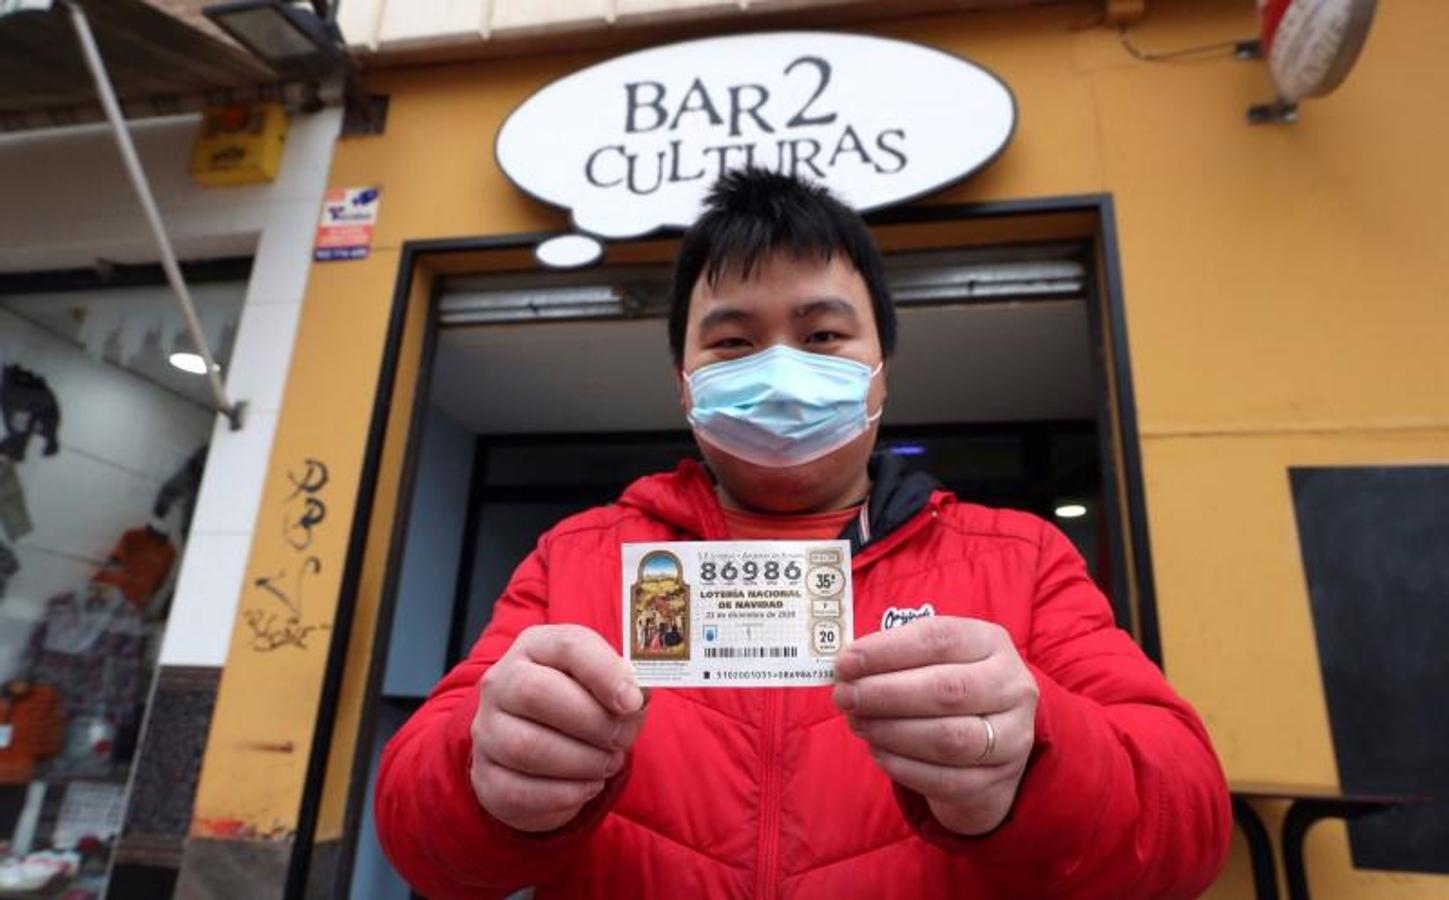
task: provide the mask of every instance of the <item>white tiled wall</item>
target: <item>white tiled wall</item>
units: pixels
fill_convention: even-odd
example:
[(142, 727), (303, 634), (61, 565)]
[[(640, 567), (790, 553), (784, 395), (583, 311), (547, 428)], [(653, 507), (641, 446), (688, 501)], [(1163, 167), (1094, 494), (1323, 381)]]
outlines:
[[(270, 185), (205, 189), (190, 183), (186, 165), (198, 118), (189, 116), (135, 122), (133, 135), (172, 239), (182, 259), (255, 254), (255, 262), (226, 379), (229, 395), (248, 402), (245, 428), (234, 433), (220, 417), (212, 429), (211, 449), (161, 654), (164, 664), (220, 666), (224, 663), (301, 307), (315, 229), (341, 115), (337, 109), (292, 118), (281, 172)], [(101, 259), (123, 262), (154, 262), (158, 255), (119, 161), (112, 134), (102, 125), (0, 137), (0, 273), (86, 267)]]
[[(86, 267), (101, 259), (123, 262), (155, 262), (157, 255), (151, 235), (121, 164), (113, 135), (105, 124), (0, 135), (0, 272)], [(339, 126), (335, 111), (292, 118), (284, 167), (271, 184), (223, 188), (202, 188), (190, 182), (189, 151), (199, 118), (193, 115), (140, 120), (132, 124), (132, 135), (174, 245), (182, 258), (251, 254), (269, 225), (276, 206), (289, 201), (317, 205), (330, 161), (331, 137), (320, 160), (315, 133), (335, 134)]]
[(169, 665), (224, 665), (289, 364), (311, 259), (311, 247), (334, 142), (340, 126), (340, 112), (329, 110), (292, 123), (281, 175), (274, 186), (284, 193), (259, 210), (262, 228), (233, 355), (226, 379), (229, 396), (248, 402), (244, 429), (234, 432), (223, 419), (217, 423), (160, 661)]

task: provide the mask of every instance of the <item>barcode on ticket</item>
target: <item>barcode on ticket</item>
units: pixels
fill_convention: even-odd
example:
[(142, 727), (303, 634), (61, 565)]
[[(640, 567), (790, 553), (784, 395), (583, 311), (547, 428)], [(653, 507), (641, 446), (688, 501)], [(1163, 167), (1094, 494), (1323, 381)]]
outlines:
[(704, 647), (704, 658), (794, 658), (799, 656), (799, 648), (791, 646), (777, 646), (773, 647)]

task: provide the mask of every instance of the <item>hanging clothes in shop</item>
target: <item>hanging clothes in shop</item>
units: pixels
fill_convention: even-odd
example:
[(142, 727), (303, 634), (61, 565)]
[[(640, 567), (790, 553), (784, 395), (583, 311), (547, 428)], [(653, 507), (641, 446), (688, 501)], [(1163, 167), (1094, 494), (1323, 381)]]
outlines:
[(28, 783), (33, 777), (37, 765), (60, 752), (63, 745), (65, 721), (57, 691), (52, 686), (25, 682), (10, 682), (0, 692), (0, 785), (18, 785)]
[(144, 633), (140, 612), (116, 587), (94, 583), (80, 592), (69, 592), (53, 597), (31, 639), (29, 680), (57, 686), (67, 713), (127, 711), (139, 695), (139, 672)]
[(6, 588), (11, 577), (18, 573), (20, 566), (18, 559), (13, 551), (6, 545), (0, 542), (0, 598), (4, 597)]
[(165, 518), (174, 506), (182, 503), (180, 533), (188, 533), (210, 445), (203, 445), (194, 452), (173, 475), (168, 478), (159, 491), (153, 508), (153, 514), (158, 518)]
[(176, 550), (166, 533), (149, 525), (129, 530), (124, 533), (109, 556), (105, 565), (93, 578), (94, 582), (116, 586), (131, 604), (139, 608), (144, 607), (164, 581), (170, 572), (176, 556)]
[(34, 528), (26, 504), (22, 486), (15, 463), (9, 457), (0, 455), (0, 525), (9, 539), (15, 541), (30, 533)]
[(59, 693), (67, 728), (62, 752), (51, 764), (51, 772), (73, 775), (104, 775), (111, 767), (114, 735), (129, 727), (138, 712), (142, 691), (142, 676), (146, 631), (141, 611), (117, 586), (93, 582), (81, 591), (62, 594), (49, 600), (42, 620), (32, 636), (28, 679), (53, 686)]
[(0, 407), (7, 436), (0, 443), (0, 453), (18, 462), (24, 460), (32, 436), (37, 434), (45, 440), (44, 455), (53, 457), (59, 450), (58, 430), (60, 419), (60, 409), (58, 400), (43, 377), (16, 364), (5, 365), (0, 380)]

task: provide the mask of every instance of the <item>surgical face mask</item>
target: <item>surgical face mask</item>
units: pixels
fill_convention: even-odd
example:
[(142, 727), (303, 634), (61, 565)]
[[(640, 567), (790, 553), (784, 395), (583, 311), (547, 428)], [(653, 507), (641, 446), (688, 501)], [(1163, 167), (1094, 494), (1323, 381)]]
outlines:
[(881, 370), (850, 359), (801, 351), (784, 345), (775, 345), (756, 354), (699, 368), (687, 377), (692, 406), (688, 418), (698, 437), (734, 457), (765, 467), (788, 467), (810, 462), (841, 448), (866, 432), (882, 412), (868, 413), (867, 398), (871, 382)]

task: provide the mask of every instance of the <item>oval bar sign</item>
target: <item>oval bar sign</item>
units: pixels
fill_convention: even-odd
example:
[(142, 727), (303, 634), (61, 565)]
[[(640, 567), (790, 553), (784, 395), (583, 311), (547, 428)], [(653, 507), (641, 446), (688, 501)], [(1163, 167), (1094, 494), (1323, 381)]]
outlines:
[(1017, 116), (1013, 95), (999, 79), (981, 67), (935, 49), (897, 40), (830, 32), (775, 32), (703, 39), (652, 48), (607, 60), (551, 83), (527, 99), (501, 126), (494, 151), (501, 169), (523, 192), (570, 211), (577, 229), (604, 238), (638, 237), (663, 227), (685, 227), (696, 218), (709, 186), (726, 170), (752, 165), (800, 175), (825, 184), (861, 212), (901, 202), (947, 187), (994, 159), (1011, 137)]

